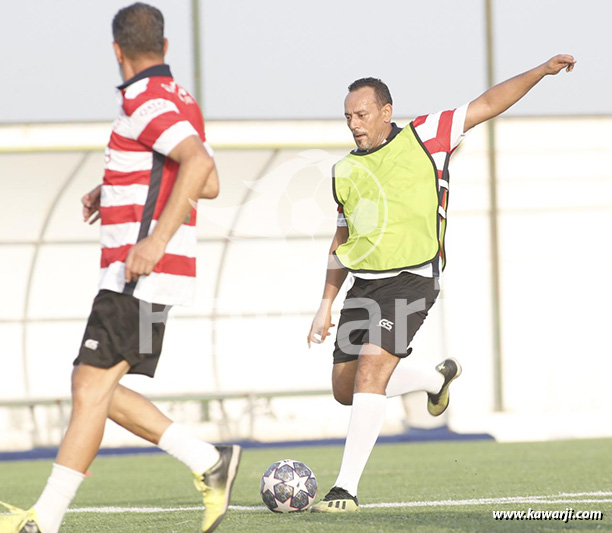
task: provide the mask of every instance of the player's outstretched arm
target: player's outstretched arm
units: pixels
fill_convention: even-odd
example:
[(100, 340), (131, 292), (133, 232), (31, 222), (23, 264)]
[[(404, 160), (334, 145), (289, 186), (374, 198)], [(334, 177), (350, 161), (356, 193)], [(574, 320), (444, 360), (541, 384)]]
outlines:
[(331, 323), (331, 310), (333, 302), (338, 294), (343, 283), (347, 275), (347, 271), (341, 267), (332, 254), (339, 246), (347, 241), (348, 237), (348, 228), (345, 226), (338, 226), (330, 247), (325, 283), (322, 300), (319, 309), (314, 318), (307, 338), (308, 346), (312, 343), (321, 344), (329, 334), (329, 329), (335, 325)]
[(463, 131), (467, 131), (473, 127), (502, 113), (512, 106), (524, 96), (540, 81), (547, 75), (556, 75), (564, 68), (568, 72), (572, 71), (576, 62), (573, 56), (566, 54), (559, 54), (546, 62), (528, 71), (503, 82), (491, 88), (470, 103), (467, 112)]

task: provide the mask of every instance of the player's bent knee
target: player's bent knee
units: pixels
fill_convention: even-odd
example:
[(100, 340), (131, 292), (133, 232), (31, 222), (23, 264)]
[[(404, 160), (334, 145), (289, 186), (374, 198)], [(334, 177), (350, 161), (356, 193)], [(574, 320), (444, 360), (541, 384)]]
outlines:
[(105, 393), (98, 388), (91, 386), (85, 381), (74, 380), (72, 386), (72, 398), (73, 408), (87, 408), (101, 403), (105, 397)]
[(110, 397), (111, 393), (115, 388), (117, 382), (120, 377), (114, 375), (106, 369), (100, 369), (84, 365), (81, 367), (77, 367), (73, 373), (72, 378), (72, 397), (73, 407), (77, 409), (81, 407), (87, 408), (106, 403)]
[(332, 387), (333, 395), (335, 400), (342, 405), (348, 406), (352, 405), (353, 399), (354, 381), (346, 382), (348, 381), (339, 379), (332, 381)]
[(355, 384), (355, 376), (357, 369), (357, 360), (334, 364), (332, 376), (332, 387), (334, 398), (336, 401), (342, 405), (349, 406), (353, 404), (353, 395)]
[(344, 391), (340, 391), (334, 390), (333, 393), (335, 400), (342, 405), (348, 406), (352, 405), (353, 401), (353, 394), (351, 390), (350, 392)]

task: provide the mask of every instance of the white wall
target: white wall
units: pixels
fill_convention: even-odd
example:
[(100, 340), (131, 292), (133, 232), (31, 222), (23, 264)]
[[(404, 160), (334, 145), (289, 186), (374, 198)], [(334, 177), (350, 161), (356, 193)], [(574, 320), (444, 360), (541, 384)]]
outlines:
[[(612, 254), (607, 243), (607, 229), (612, 221), (612, 173), (607, 163), (612, 155), (609, 133), (612, 119), (500, 119), (498, 125), (499, 220), (504, 413), (493, 413), (492, 344), (487, 152), (484, 127), (472, 132), (453, 157), (447, 242), (449, 263), (443, 279), (443, 294), (414, 343), (413, 359), (435, 364), (449, 354), (462, 360), (465, 372), (453, 387), (448, 420), (456, 431), (488, 431), (505, 440), (612, 435), (608, 413), (612, 405), (605, 383), (612, 367), (607, 339), (608, 307), (612, 289), (606, 270)], [(304, 341), (322, 289), (327, 249), (334, 229), (335, 207), (330, 192), (329, 167), (346, 149), (277, 149), (259, 145), (258, 150), (227, 146), (216, 153), (223, 189), (218, 200), (200, 205), (198, 228), (199, 289), (195, 307), (173, 310), (156, 380), (130, 376), (125, 382), (144, 393), (157, 395), (206, 392), (320, 389), (329, 387), (332, 343), (308, 350)], [(82, 224), (78, 198), (101, 179), (102, 151), (75, 152), (0, 153), (0, 291), (4, 304), (0, 309), (2, 380), (0, 399), (68, 397), (71, 362), (76, 355), (97, 283), (98, 229)], [(349, 411), (328, 398), (279, 400), (259, 405), (255, 432), (256, 438), (343, 436)], [(25, 411), (10, 414), (0, 409), (0, 448), (29, 447), (31, 422)], [(433, 423), (425, 413), (423, 395), (408, 402), (411, 424), (429, 426)], [(386, 433), (403, 429), (404, 411), (399, 399), (390, 401)], [(227, 404), (234, 430), (243, 434), (249, 429), (243, 403)], [(56, 419), (42, 416), (41, 439), (57, 440)], [(199, 408), (169, 406), (177, 417), (195, 425)], [(226, 436), (214, 422), (197, 425), (204, 437), (214, 439)], [(109, 427), (106, 444), (126, 443), (125, 433)], [(221, 412), (213, 407), (212, 420), (221, 419)], [(293, 133), (299, 142), (301, 123)], [(327, 410), (325, 421), (316, 414)]]

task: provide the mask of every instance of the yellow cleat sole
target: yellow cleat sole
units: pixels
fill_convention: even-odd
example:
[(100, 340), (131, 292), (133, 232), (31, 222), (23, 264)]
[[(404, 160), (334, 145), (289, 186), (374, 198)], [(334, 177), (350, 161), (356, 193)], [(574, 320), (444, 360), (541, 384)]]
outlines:
[(312, 512), (333, 513), (337, 513), (354, 512), (359, 511), (359, 507), (354, 501), (346, 499), (338, 500), (322, 501), (314, 505), (311, 509)]

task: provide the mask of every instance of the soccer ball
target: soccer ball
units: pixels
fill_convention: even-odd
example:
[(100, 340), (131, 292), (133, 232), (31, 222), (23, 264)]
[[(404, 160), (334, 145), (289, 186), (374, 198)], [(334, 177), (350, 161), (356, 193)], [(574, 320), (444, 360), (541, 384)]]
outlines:
[(279, 513), (287, 513), (305, 511), (311, 506), (317, 494), (318, 487), (316, 477), (310, 468), (301, 462), (289, 459), (273, 463), (263, 474), (260, 486), (260, 491), (263, 502), (271, 511)]

